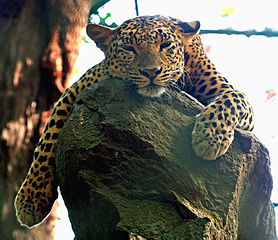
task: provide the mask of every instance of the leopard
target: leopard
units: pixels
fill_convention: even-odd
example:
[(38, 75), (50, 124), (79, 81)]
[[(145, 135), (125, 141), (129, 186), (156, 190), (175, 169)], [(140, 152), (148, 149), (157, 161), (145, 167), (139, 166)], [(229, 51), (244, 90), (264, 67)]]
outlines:
[(129, 82), (135, 87), (137, 94), (147, 98), (159, 97), (170, 89), (185, 92), (199, 101), (205, 107), (196, 117), (192, 133), (192, 147), (197, 157), (206, 160), (214, 160), (226, 153), (233, 140), (235, 129), (238, 128), (249, 131), (253, 130), (253, 111), (245, 94), (239, 90), (235, 90), (225, 77), (218, 72), (206, 53), (199, 34), (200, 25), (199, 21), (186, 22), (178, 19), (159, 15), (153, 16), (141, 16), (126, 21), (114, 29), (95, 24), (88, 24), (86, 30), (87, 34), (104, 53), (104, 60), (89, 69), (81, 78), (66, 89), (56, 104), (43, 131), (42, 135), (34, 151), (33, 160), (26, 177), (18, 191), (14, 204), (18, 221), (24, 226), (32, 227), (42, 222), (50, 212), (58, 194), (58, 184), (55, 175), (55, 161), (54, 148), (60, 132), (68, 118), (77, 97), (81, 91), (104, 79), (119, 78)]

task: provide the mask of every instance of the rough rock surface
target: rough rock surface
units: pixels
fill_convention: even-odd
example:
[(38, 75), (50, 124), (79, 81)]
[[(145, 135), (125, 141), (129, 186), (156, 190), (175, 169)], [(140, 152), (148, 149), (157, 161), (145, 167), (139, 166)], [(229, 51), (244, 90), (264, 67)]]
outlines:
[(56, 149), (57, 176), (61, 190), (77, 240), (108, 239), (131, 239), (196, 240), (202, 239), (276, 240), (274, 211), (270, 198), (272, 187), (272, 178), (270, 172), (268, 151), (252, 134), (236, 130), (234, 142), (226, 154), (214, 161), (203, 160), (194, 154), (191, 144), (191, 134), (194, 124), (195, 115), (201, 111), (202, 106), (185, 93), (179, 93), (170, 90), (159, 98), (145, 98), (140, 96), (122, 80), (112, 79), (98, 84), (82, 91), (74, 105), (72, 112), (60, 135)]

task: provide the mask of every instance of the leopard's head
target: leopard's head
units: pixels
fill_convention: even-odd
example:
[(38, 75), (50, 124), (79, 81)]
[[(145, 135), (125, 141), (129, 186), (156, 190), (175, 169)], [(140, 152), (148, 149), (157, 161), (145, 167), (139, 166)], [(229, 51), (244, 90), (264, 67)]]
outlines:
[(97, 45), (105, 54), (105, 61), (110, 75), (130, 80), (136, 85), (139, 93), (145, 96), (158, 96), (163, 93), (169, 84), (175, 82), (184, 75), (185, 67), (185, 56), (186, 46), (190, 45), (192, 39), (199, 30), (200, 24), (198, 21), (192, 22), (183, 22), (173, 18), (158, 16), (146, 16), (128, 20), (116, 29), (112, 30), (102, 26), (91, 24), (87, 26), (87, 34), (95, 41)]

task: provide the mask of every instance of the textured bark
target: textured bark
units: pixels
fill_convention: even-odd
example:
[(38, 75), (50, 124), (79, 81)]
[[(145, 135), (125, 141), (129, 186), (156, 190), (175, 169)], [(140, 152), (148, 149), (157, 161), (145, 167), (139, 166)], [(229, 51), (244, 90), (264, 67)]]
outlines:
[(91, 5), (107, 1), (73, 0), (52, 0), (48, 1), (26, 0), (0, 0), (0, 47), (1, 51), (0, 60), (0, 97), (1, 101), (0, 108), (0, 237), (5, 240), (14, 239), (52, 239), (55, 222), (57, 218), (55, 214), (50, 216), (44, 225), (30, 230), (21, 228), (15, 217), (15, 213), (13, 203), (16, 192), (27, 172), (32, 160), (32, 153), (53, 105), (67, 86), (72, 75), (74, 64), (78, 55), (81, 38), (81, 30), (86, 26)]
[(224, 240), (276, 240), (274, 211), (270, 198), (272, 187), (272, 179), (270, 173), (268, 151), (251, 133), (236, 130), (234, 142), (226, 154), (215, 161), (205, 161), (194, 154), (191, 144), (191, 133), (196, 115), (203, 107), (186, 94), (169, 91), (159, 98), (144, 98), (128, 88), (122, 80), (112, 79), (98, 84), (82, 92), (74, 105), (73, 110), (59, 137), (56, 152), (57, 176), (77, 240), (108, 239), (156, 239), (195, 240), (199, 239)]

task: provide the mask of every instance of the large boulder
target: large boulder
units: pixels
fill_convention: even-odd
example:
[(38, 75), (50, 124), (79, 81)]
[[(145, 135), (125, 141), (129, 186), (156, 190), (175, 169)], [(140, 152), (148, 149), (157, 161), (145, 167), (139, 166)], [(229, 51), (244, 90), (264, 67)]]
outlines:
[(108, 79), (82, 91), (78, 97), (69, 118), (63, 128), (56, 147), (56, 155), (57, 175), (60, 187), (77, 240), (108, 239), (150, 239), (193, 240), (197, 239), (258, 240), (276, 240), (274, 211), (270, 198), (272, 187), (272, 181), (268, 151), (255, 136), (247, 132), (236, 130), (234, 141), (226, 154), (214, 161), (206, 161), (195, 155), (191, 143), (191, 134), (196, 116), (204, 107), (186, 93), (169, 90), (162, 97), (148, 98), (140, 96), (128, 83), (118, 79)]

